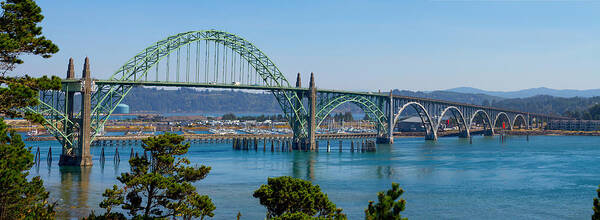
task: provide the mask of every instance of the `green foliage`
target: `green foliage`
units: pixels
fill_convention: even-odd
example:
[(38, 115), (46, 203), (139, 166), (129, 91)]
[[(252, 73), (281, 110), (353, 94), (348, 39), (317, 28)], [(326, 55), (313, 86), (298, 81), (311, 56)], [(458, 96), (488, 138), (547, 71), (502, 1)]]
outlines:
[(124, 202), (123, 191), (123, 189), (119, 189), (115, 184), (112, 189), (106, 189), (104, 193), (102, 194), (105, 198), (99, 205), (101, 208), (106, 209), (106, 212), (109, 213), (111, 212), (112, 208), (121, 204)]
[(129, 161), (131, 168), (131, 172), (123, 173), (117, 179), (125, 186), (119, 189), (116, 185), (111, 189), (107, 189), (103, 195), (105, 199), (99, 206), (107, 210), (103, 217), (110, 215), (113, 207), (119, 206), (135, 219), (181, 217), (185, 219), (198, 218), (202, 219), (206, 216), (212, 217), (215, 206), (207, 195), (199, 195), (191, 183), (205, 178), (211, 168), (206, 166), (196, 167), (186, 166), (191, 163), (187, 158), (180, 156), (187, 153), (190, 143), (182, 144), (185, 137), (170, 133), (161, 135), (145, 139), (142, 146), (145, 150), (150, 151), (152, 159), (144, 157), (132, 157)]
[(59, 51), (58, 47), (49, 40), (42, 36), (42, 28), (36, 25), (45, 18), (41, 13), (41, 8), (32, 0), (7, 0), (6, 2), (2, 2), (1, 5), (3, 12), (0, 18), (0, 70), (8, 71), (13, 70), (16, 64), (23, 64), (22, 60), (17, 57), (23, 54), (29, 54), (40, 55), (45, 58), (51, 57), (51, 55)]
[(396, 201), (404, 192), (397, 183), (392, 183), (392, 188), (385, 193), (382, 191), (378, 193), (378, 203), (373, 205), (374, 201), (369, 201), (368, 209), (365, 209), (366, 219), (369, 220), (393, 220), (408, 219), (401, 217), (400, 212), (405, 210), (406, 201), (403, 199)]
[(593, 207), (594, 214), (592, 216), (592, 220), (600, 220), (600, 184), (599, 187), (596, 191), (597, 193), (597, 198), (594, 198)]
[(534, 97), (522, 98), (506, 99), (491, 103), (493, 107), (512, 109), (528, 112), (534, 112), (548, 114), (563, 115), (578, 118), (583, 118), (583, 115), (575, 116), (570, 114), (579, 114), (586, 111), (590, 107), (600, 102), (600, 96), (592, 97), (588, 98), (582, 97), (564, 98), (545, 95), (532, 96)]
[(0, 76), (0, 104), (0, 114), (3, 114), (9, 117), (23, 117), (29, 120), (37, 123), (41, 123), (44, 121), (41, 115), (33, 114), (32, 113), (19, 111), (19, 109), (30, 106), (34, 106), (39, 104), (38, 95), (39, 90), (61, 90), (61, 80), (59, 77), (53, 76), (49, 79), (46, 75), (40, 78), (33, 78), (28, 76), (20, 77), (10, 77)]
[[(151, 88), (141, 88), (133, 88), (123, 101), (123, 103), (127, 103), (131, 106), (131, 111), (179, 112), (276, 112), (281, 112), (278, 102), (271, 93), (252, 93), (237, 91), (224, 90), (220, 91), (210, 90), (202, 90), (183, 88), (176, 90), (167, 90)], [(145, 100), (156, 100), (152, 102), (148, 102)]]
[(267, 218), (272, 219), (346, 219), (346, 215), (341, 213), (342, 209), (338, 209), (328, 198), (326, 194), (322, 193), (318, 185), (314, 185), (310, 182), (301, 179), (284, 176), (283, 177), (269, 178), (267, 185), (262, 185), (259, 189), (254, 192), (253, 196), (260, 199), (260, 204), (267, 208)]
[(44, 189), (43, 182), (39, 177), (33, 177), (30, 182), (27, 179), (29, 169), (34, 165), (33, 160), (33, 155), (30, 150), (30, 148), (26, 148), (21, 136), (13, 130), (9, 130), (3, 119), (0, 117), (0, 215), (0, 219), (53, 219), (55, 213), (54, 208), (55, 204), (48, 202), (49, 193)]
[(275, 115), (271, 115), (265, 116), (266, 115), (252, 116), (237, 116), (232, 113), (228, 113), (223, 115), (221, 119), (224, 120), (237, 120), (244, 121), (255, 120), (261, 122), (266, 120), (279, 121), (284, 121), (286, 120), (283, 115), (279, 114)]
[(127, 218), (121, 213), (106, 213), (103, 215), (99, 215), (97, 216), (93, 210), (90, 215), (87, 217), (82, 218), (82, 219), (87, 220), (126, 220)]
[[(347, 112), (343, 113), (335, 113), (337, 114), (333, 115), (333, 119), (338, 122), (343, 121), (347, 122), (352, 121), (354, 120), (352, 115), (351, 112)], [(365, 118), (368, 118), (367, 114), (366, 116), (365, 114)]]
[[(61, 85), (59, 77), (52, 77), (32, 78), (28, 76), (20, 77), (5, 77), (6, 72), (13, 69), (16, 64), (24, 63), (17, 57), (22, 54), (30, 54), (41, 55), (46, 58), (58, 51), (58, 47), (41, 35), (41, 28), (36, 25), (43, 20), (40, 9), (33, 0), (10, 0), (1, 3), (2, 11), (0, 18), (0, 70), (3, 71), (0, 75), (0, 115), (11, 117), (19, 116), (40, 123), (44, 121), (41, 115), (19, 112), (18, 110), (25, 107), (37, 105), (38, 90), (59, 89)], [(9, 129), (0, 117), (0, 219), (53, 219), (55, 214), (54, 208), (55, 203), (48, 203), (49, 193), (45, 190), (41, 177), (34, 177), (28, 180), (29, 170), (34, 164), (31, 149), (26, 147), (20, 135)]]
[(567, 111), (565, 114), (566, 116), (578, 119), (589, 120), (600, 120), (600, 104), (596, 104), (592, 106), (585, 110), (579, 111)]
[(224, 114), (222, 117), (222, 120), (235, 120), (238, 118), (232, 113), (226, 113), (228, 114)]

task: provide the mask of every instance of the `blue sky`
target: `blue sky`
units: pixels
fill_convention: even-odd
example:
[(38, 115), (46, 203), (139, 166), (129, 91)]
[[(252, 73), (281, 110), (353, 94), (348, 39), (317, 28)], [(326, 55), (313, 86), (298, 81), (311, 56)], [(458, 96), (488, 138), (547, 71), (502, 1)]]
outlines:
[(600, 1), (492, 1), (488, 0), (458, 1), (443, 0), (437, 1), (115, 1), (58, 1), (44, 0), (37, 2), (42, 8), (45, 19), (42, 25), (44, 34), (59, 46), (60, 52), (48, 60), (37, 57), (25, 57), (25, 63), (15, 70), (14, 74), (28, 73), (37, 76), (45, 74), (65, 75), (68, 57), (74, 57), (78, 75), (85, 56), (90, 56), (93, 78), (107, 78), (130, 58), (149, 45), (170, 35), (191, 30), (216, 29), (235, 33), (254, 43), (273, 60), (289, 79), (294, 79), (297, 72), (301, 72), (306, 83), (310, 72), (316, 73), (317, 87), (354, 90), (388, 90), (392, 88), (414, 90), (435, 90), (466, 86), (490, 90), (506, 91), (538, 87), (562, 89), (583, 89), (600, 88), (600, 65), (598, 54), (600, 50)]

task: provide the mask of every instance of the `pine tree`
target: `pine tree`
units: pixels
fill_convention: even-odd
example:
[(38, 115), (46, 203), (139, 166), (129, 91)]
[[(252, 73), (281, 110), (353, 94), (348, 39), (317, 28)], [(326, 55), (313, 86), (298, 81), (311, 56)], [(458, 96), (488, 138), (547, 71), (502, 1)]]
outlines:
[(38, 90), (45, 90), (60, 89), (60, 79), (56, 77), (31, 78), (27, 76), (19, 77), (12, 77), (6, 76), (6, 72), (14, 69), (15, 65), (24, 63), (18, 57), (23, 54), (29, 54), (40, 55), (45, 58), (58, 51), (58, 47), (41, 35), (41, 28), (36, 24), (42, 21), (41, 10), (33, 0), (9, 0), (1, 3), (2, 11), (0, 18), (0, 117), (0, 157), (0, 219), (53, 219), (55, 214), (54, 208), (55, 204), (48, 201), (49, 193), (45, 190), (42, 180), (38, 177), (28, 178), (29, 170), (33, 165), (33, 155), (30, 148), (26, 147), (19, 134), (9, 128), (4, 122), (3, 117), (23, 117), (37, 123), (43, 123), (44, 120), (41, 115), (30, 113), (23, 113), (20, 109), (38, 104)]
[(378, 203), (373, 205), (374, 201), (369, 201), (368, 209), (365, 209), (366, 219), (369, 220), (404, 220), (408, 218), (401, 218), (400, 212), (405, 210), (406, 201), (403, 198), (396, 202), (404, 192), (397, 183), (392, 183), (392, 189), (385, 192), (382, 191), (378, 193)]
[(23, 64), (22, 60), (18, 58), (20, 55), (27, 54), (39, 55), (45, 58), (49, 58), (60, 49), (51, 41), (42, 36), (42, 28), (36, 24), (42, 21), (44, 17), (41, 13), (41, 8), (32, 0), (8, 0), (1, 3), (3, 11), (0, 21), (0, 70), (2, 70), (2, 75), (8, 71), (13, 70), (17, 64)]
[(592, 220), (600, 220), (600, 186), (599, 184), (599, 188), (596, 190), (597, 194), (597, 198), (594, 198), (593, 206), (594, 214), (592, 216)]
[(111, 212), (112, 208), (120, 206), (123, 210), (127, 210), (129, 215), (134, 218), (163, 218), (182, 217), (186, 219), (212, 217), (215, 206), (207, 195), (199, 195), (191, 183), (205, 178), (212, 168), (204, 166), (196, 167), (187, 166), (191, 162), (181, 155), (187, 154), (190, 143), (183, 144), (184, 137), (177, 134), (167, 133), (162, 135), (146, 138), (143, 142), (143, 148), (151, 153), (151, 158), (134, 156), (129, 160), (131, 172), (123, 173), (117, 179), (125, 186), (119, 189), (116, 185), (111, 189), (107, 189), (103, 195), (105, 198), (99, 206), (107, 210), (103, 216), (90, 215), (89, 219), (122, 219), (123, 215)]
[(270, 219), (290, 220), (295, 219), (346, 219), (345, 214), (342, 214), (342, 209), (337, 208), (336, 205), (329, 200), (326, 194), (322, 193), (320, 187), (302, 179), (294, 178), (286, 176), (269, 178), (267, 185), (262, 185), (259, 189), (254, 192), (253, 196), (260, 199), (260, 204), (267, 208), (267, 218)]

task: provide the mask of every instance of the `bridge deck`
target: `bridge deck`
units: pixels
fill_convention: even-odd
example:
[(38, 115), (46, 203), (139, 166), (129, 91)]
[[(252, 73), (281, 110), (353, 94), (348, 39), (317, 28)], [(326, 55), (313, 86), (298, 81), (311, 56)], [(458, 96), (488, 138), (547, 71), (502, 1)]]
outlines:
[[(109, 80), (94, 80), (94, 83), (98, 85), (119, 85), (142, 86), (176, 87), (186, 87), (209, 88), (231, 89), (260, 90), (274, 91), (278, 90), (299, 91), (303, 91), (307, 92), (309, 88), (285, 87), (278, 87), (259, 85), (245, 85), (210, 83), (182, 82), (147, 81), (131, 81)], [(463, 103), (454, 102), (443, 100), (407, 96), (393, 95), (393, 98), (399, 99), (403, 99), (420, 102), (430, 102), (438, 104), (457, 106), (470, 107), (489, 110), (500, 111), (533, 116), (542, 117), (546, 117), (558, 119), (571, 119), (567, 117), (536, 113), (532, 113), (507, 109)], [(390, 94), (382, 93), (346, 91), (340, 90), (317, 89), (317, 92), (322, 93), (327, 93), (346, 94), (367, 96), (388, 97)], [(76, 84), (80, 83), (80, 79), (64, 79), (62, 84)]]

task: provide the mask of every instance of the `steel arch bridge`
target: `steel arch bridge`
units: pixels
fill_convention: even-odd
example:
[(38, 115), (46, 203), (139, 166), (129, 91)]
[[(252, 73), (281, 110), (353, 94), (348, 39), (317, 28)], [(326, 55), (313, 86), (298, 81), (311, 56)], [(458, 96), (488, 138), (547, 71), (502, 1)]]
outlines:
[[(421, 119), (427, 139), (436, 139), (443, 118), (451, 117), (456, 119), (462, 137), (468, 137), (475, 124), (476, 119), (482, 119), (483, 128), (490, 136), (501, 121), (510, 130), (517, 124), (528, 128), (553, 118), (562, 118), (554, 116), (499, 109), (489, 107), (421, 98), (398, 96), (390, 94), (317, 89), (312, 73), (309, 88), (301, 87), (300, 74), (293, 87), (272, 60), (252, 43), (234, 34), (215, 30), (185, 32), (171, 36), (152, 44), (137, 54), (123, 65), (107, 80), (92, 79), (89, 61), (86, 57), (82, 78), (75, 78), (72, 58), (67, 69), (67, 76), (60, 91), (40, 91), (40, 105), (24, 110), (42, 114), (46, 120), (46, 127), (63, 146), (63, 154), (81, 158), (74, 163), (83, 163), (80, 155), (89, 153), (89, 145), (103, 129), (105, 123), (118, 105), (134, 86), (223, 88), (270, 91), (277, 100), (293, 131), (295, 143), (300, 147), (314, 148), (315, 131), (332, 111), (346, 103), (352, 103), (360, 107), (377, 128), (380, 142), (393, 142), (393, 135), (400, 116), (406, 108), (416, 112)], [(81, 110), (76, 112), (74, 108), (75, 93), (81, 93)]]

